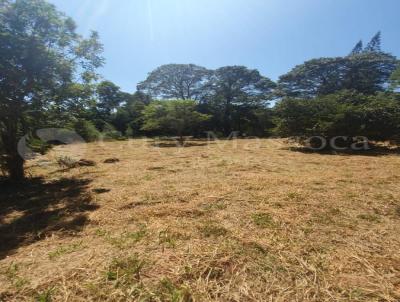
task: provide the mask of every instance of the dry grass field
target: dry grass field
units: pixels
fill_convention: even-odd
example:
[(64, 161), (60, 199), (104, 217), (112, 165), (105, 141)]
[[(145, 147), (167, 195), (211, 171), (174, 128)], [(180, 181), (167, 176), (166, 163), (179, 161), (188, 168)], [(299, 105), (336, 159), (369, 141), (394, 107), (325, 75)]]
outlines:
[[(0, 301), (289, 301), (400, 301), (400, 157), (394, 154), (339, 155), (307, 153), (290, 150), (283, 140), (190, 141), (184, 149), (167, 142), (154, 146), (151, 140), (140, 139), (126, 141), (87, 144), (85, 159), (97, 162), (93, 167), (61, 168), (56, 162), (57, 154), (72, 152), (71, 146), (58, 146), (47, 155), (28, 162), (28, 170), (32, 178), (28, 184), (18, 189), (3, 187), (0, 193), (2, 205), (0, 212)], [(115, 163), (103, 163), (107, 158), (119, 158)]]

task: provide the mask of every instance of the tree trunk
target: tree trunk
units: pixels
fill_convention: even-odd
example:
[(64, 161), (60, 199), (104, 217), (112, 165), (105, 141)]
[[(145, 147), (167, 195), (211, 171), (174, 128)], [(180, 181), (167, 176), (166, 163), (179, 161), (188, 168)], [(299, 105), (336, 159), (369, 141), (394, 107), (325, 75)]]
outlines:
[(227, 97), (225, 107), (223, 120), (224, 126), (224, 133), (227, 137), (231, 134), (232, 130), (231, 123), (231, 98), (229, 97)]
[(179, 133), (178, 134), (179, 137), (178, 142), (180, 146), (184, 146), (184, 138), (182, 133), (181, 132)]
[(5, 167), (9, 177), (12, 182), (20, 182), (25, 179), (24, 166), (24, 159), (19, 155), (18, 150), (18, 120), (16, 119), (7, 123), (6, 123), (4, 131), (2, 134), (2, 139), (4, 147), (5, 155)]
[(11, 182), (16, 183), (23, 181), (25, 177), (24, 168), (24, 160), (20, 157), (18, 153), (12, 156), (8, 156), (6, 160), (6, 166)]

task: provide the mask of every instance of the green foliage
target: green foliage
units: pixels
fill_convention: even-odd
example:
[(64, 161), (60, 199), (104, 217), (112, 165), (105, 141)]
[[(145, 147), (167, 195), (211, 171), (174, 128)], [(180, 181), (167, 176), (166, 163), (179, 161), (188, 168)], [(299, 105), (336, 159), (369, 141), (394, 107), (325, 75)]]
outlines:
[(213, 113), (215, 120), (219, 120), (219, 128), (228, 136), (233, 131), (241, 131), (246, 119), (249, 120), (255, 116), (253, 110), (257, 109), (261, 110), (266, 108), (268, 102), (272, 97), (272, 92), (276, 85), (269, 79), (261, 75), (258, 70), (252, 70), (242, 66), (226, 66), (216, 70), (209, 84), (211, 88), (204, 102), (208, 105), (210, 112)]
[(83, 138), (86, 142), (90, 142), (95, 141), (99, 139), (100, 135), (99, 131), (96, 128), (93, 123), (87, 120), (83, 119), (78, 119), (77, 121), (73, 123), (73, 128), (75, 132)]
[(3, 271), (1, 272), (8, 280), (12, 285), (18, 289), (20, 289), (29, 284), (29, 281), (24, 278), (20, 276), (20, 272), (19, 271), (20, 267), (18, 263), (12, 263), (8, 266), (4, 272)]
[(143, 260), (139, 259), (138, 255), (134, 255), (125, 259), (114, 259), (111, 264), (106, 274), (108, 281), (116, 281), (118, 285), (122, 285), (131, 283), (134, 281), (140, 281), (140, 274), (145, 264)]
[(391, 88), (392, 90), (396, 90), (400, 89), (400, 63), (398, 67), (391, 76), (390, 80), (391, 84)]
[(125, 132), (125, 134), (127, 138), (131, 138), (135, 137), (136, 134), (133, 128), (129, 123)]
[[(138, 87), (138, 92), (131, 94), (123, 92), (118, 86), (110, 81), (97, 82), (99, 77), (94, 71), (104, 63), (100, 55), (103, 49), (97, 33), (93, 32), (86, 39), (76, 33), (75, 23), (45, 0), (2, 0), (0, 4), (0, 66), (2, 73), (0, 77), (0, 170), (14, 180), (21, 180), (24, 176), (24, 161), (18, 154), (17, 145), (20, 138), (41, 128), (71, 128), (87, 142), (97, 140), (101, 135), (106, 139), (122, 139), (141, 135), (170, 134), (178, 135), (182, 140), (184, 135), (200, 136), (208, 130), (228, 137), (232, 132), (254, 136), (264, 136), (269, 134), (274, 120), (277, 134), (284, 136), (298, 136), (321, 135), (328, 137), (340, 135), (362, 135), (377, 139), (387, 139), (399, 134), (399, 108), (400, 68), (397, 58), (381, 50), (381, 32), (377, 33), (364, 49), (362, 40), (358, 42), (348, 56), (342, 57), (312, 59), (294, 68), (286, 74), (281, 76), (277, 85), (258, 71), (244, 66), (227, 66), (212, 70), (192, 64), (170, 64), (157, 67)], [(33, 137), (29, 139), (30, 148), (43, 154), (51, 146)], [(269, 103), (276, 98), (281, 98), (275, 109), (269, 108)], [(151, 97), (165, 99), (152, 101)]]
[(82, 242), (78, 242), (80, 243), (74, 243), (69, 245), (63, 246), (61, 246), (55, 250), (49, 253), (48, 254), (48, 255), (51, 261), (66, 254), (69, 254), (79, 250), (83, 248), (82, 246)]
[(194, 300), (191, 293), (190, 293), (189, 289), (183, 286), (179, 286), (173, 283), (170, 279), (165, 278), (160, 281), (159, 287), (158, 294), (162, 299), (162, 301), (179, 302), (193, 302)]
[(274, 227), (275, 225), (275, 223), (271, 215), (267, 213), (256, 213), (252, 215), (253, 222), (258, 226), (262, 228)]
[(99, 55), (102, 50), (102, 46), (98, 41), (98, 34), (92, 33), (89, 39), (84, 39), (75, 32), (76, 27), (73, 21), (62, 13), (56, 10), (55, 6), (43, 0), (20, 0), (18, 1), (0, 1), (0, 64), (2, 72), (0, 84), (0, 133), (9, 162), (7, 168), (11, 178), (16, 181), (20, 180), (24, 177), (23, 160), (18, 154), (17, 149), (18, 140), (27, 132), (33, 132), (34, 127), (44, 122), (47, 118), (47, 114), (52, 107), (68, 109), (67, 99), (61, 97), (77, 77), (83, 80), (90, 78), (96, 68), (102, 65), (103, 60)]
[(206, 237), (216, 237), (225, 236), (228, 232), (228, 230), (222, 226), (220, 226), (212, 222), (207, 222), (207, 223), (199, 227), (199, 231)]
[(122, 135), (122, 133), (117, 130), (116, 130), (114, 126), (108, 123), (106, 123), (101, 134), (103, 139), (108, 140), (121, 140), (126, 138)]
[(380, 52), (363, 52), (344, 57), (315, 59), (308, 61), (301, 65), (297, 66), (290, 72), (280, 77), (279, 82), (278, 91), (281, 96), (286, 96), (308, 98), (325, 95), (332, 94), (345, 89), (351, 90), (355, 90), (360, 93), (371, 94), (385, 90), (385, 86), (396, 67), (397, 61), (394, 56)]
[(350, 54), (351, 55), (359, 54), (362, 53), (363, 49), (363, 43), (361, 39), (354, 47)]
[(138, 90), (156, 98), (171, 99), (173, 98), (178, 99), (199, 99), (204, 92), (206, 83), (212, 72), (203, 67), (192, 64), (169, 64), (167, 65), (162, 65), (150, 73), (146, 80), (137, 85)]
[(120, 91), (120, 87), (109, 81), (104, 81), (99, 83), (96, 90), (98, 97), (97, 109), (103, 117), (107, 117), (123, 102), (126, 95)]
[[(126, 130), (126, 135), (131, 137), (143, 134), (143, 132), (141, 129), (143, 125), (143, 112), (146, 106), (151, 102), (151, 98), (146, 94), (139, 92), (135, 92), (130, 98), (128, 102), (126, 102), (122, 109), (127, 112), (127, 116), (128, 122), (126, 126), (125, 124)], [(117, 129), (123, 132), (123, 129), (117, 127)]]
[(280, 101), (275, 108), (277, 133), (282, 136), (296, 136), (300, 137), (319, 136), (329, 137), (338, 136), (365, 136), (371, 139), (383, 140), (388, 139), (398, 134), (400, 130), (400, 100), (398, 94), (384, 93), (369, 96), (347, 91), (337, 93), (312, 99), (296, 99), (290, 98)]
[(209, 116), (196, 111), (196, 102), (192, 100), (171, 100), (167, 101), (155, 101), (149, 104), (143, 111), (143, 119), (144, 123), (141, 130), (152, 131), (156, 130), (160, 131), (173, 133), (181, 137), (186, 134), (190, 134), (199, 124), (207, 120)]
[(375, 34), (367, 45), (364, 50), (366, 52), (377, 52), (377, 53), (381, 52), (381, 33), (380, 31)]
[(27, 141), (28, 146), (33, 152), (38, 153), (43, 155), (44, 154), (51, 148), (51, 145), (48, 143), (44, 142), (40, 139), (34, 137), (30, 137)]
[(275, 110), (276, 133), (282, 136), (295, 136), (299, 137), (322, 136), (328, 138), (336, 136), (365, 136), (370, 139), (383, 140), (398, 136), (400, 128), (400, 109), (399, 94), (394, 92), (385, 92), (390, 84), (393, 91), (399, 87), (400, 75), (397, 58), (381, 51), (381, 35), (379, 31), (363, 50), (362, 41), (357, 44), (349, 56), (345, 57), (314, 59), (296, 67), (289, 73), (280, 77), (279, 84), (279, 92), (281, 96), (288, 96), (293, 98), (285, 98), (278, 103)]
[(52, 296), (53, 289), (50, 289), (43, 292), (37, 294), (35, 301), (38, 302), (49, 302), (53, 301)]

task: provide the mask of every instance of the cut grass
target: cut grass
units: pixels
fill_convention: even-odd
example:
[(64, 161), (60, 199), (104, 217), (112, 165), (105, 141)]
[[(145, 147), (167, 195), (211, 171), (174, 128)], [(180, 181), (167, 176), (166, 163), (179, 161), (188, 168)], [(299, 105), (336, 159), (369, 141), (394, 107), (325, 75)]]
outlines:
[(120, 283), (124, 284), (129, 283), (134, 281), (138, 282), (140, 279), (140, 274), (142, 269), (144, 265), (144, 261), (140, 259), (137, 254), (129, 257), (125, 259), (114, 259), (109, 267), (108, 271), (106, 272), (106, 276), (108, 281), (116, 281), (119, 285)]
[(20, 268), (20, 265), (16, 263), (11, 263), (9, 267), (7, 267), (5, 271), (3, 273), (4, 275), (8, 280), (15, 288), (20, 289), (24, 287), (25, 286), (29, 285), (29, 281), (25, 279), (26, 278), (20, 276), (19, 272)]
[(50, 260), (54, 260), (54, 259), (62, 256), (63, 255), (72, 253), (84, 248), (82, 245), (82, 242), (78, 242), (80, 243), (75, 243), (68, 245), (58, 247), (57, 249), (49, 253), (48, 254)]
[(106, 242), (117, 248), (122, 249), (122, 250), (133, 246), (140, 241), (146, 236), (147, 230), (146, 225), (144, 224), (140, 224), (138, 228), (138, 230), (134, 231), (126, 232), (126, 231), (119, 235), (112, 235), (107, 231), (103, 229), (97, 229), (95, 232), (96, 235), (105, 239)]
[(208, 237), (217, 237), (224, 236), (228, 233), (227, 229), (212, 222), (208, 222), (203, 225), (198, 227), (199, 230), (203, 236)]
[[(400, 301), (399, 281), (400, 219), (399, 199), (400, 156), (325, 155), (290, 151), (285, 141), (272, 139), (254, 140), (215, 141), (210, 144), (195, 142), (187, 148), (152, 146), (152, 141), (140, 139), (88, 144), (85, 159), (96, 161), (96, 166), (61, 171), (56, 162), (58, 149), (66, 156), (73, 156), (71, 146), (58, 146), (47, 155), (28, 162), (28, 172), (33, 176), (43, 176), (48, 186), (28, 191), (26, 196), (19, 193), (7, 198), (17, 201), (14, 207), (1, 210), (1, 226), (11, 231), (7, 240), (24, 238), (17, 245), (1, 246), (0, 273), (0, 301), (183, 301), (357, 301)], [(34, 213), (41, 223), (31, 232), (27, 230), (24, 215)], [(120, 164), (102, 164), (108, 158), (120, 158)], [(52, 165), (39, 165), (42, 160), (53, 161)], [(86, 202), (86, 196), (94, 200), (96, 207)], [(50, 186), (60, 181), (70, 186)], [(24, 203), (36, 206), (26, 211)], [(69, 179), (89, 180), (83, 184)], [(1, 190), (0, 199), (6, 194)], [(37, 208), (43, 204), (42, 212)]]

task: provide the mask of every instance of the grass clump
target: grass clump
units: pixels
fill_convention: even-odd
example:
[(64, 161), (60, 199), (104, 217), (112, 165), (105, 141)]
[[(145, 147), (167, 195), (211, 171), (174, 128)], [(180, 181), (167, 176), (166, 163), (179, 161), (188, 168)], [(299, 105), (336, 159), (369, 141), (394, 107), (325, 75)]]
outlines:
[(5, 276), (9, 281), (15, 288), (20, 289), (24, 287), (25, 285), (29, 284), (29, 281), (24, 278), (19, 276), (19, 265), (16, 263), (12, 263), (5, 271), (3, 274), (5, 275)]
[(139, 258), (138, 254), (129, 257), (125, 259), (114, 259), (109, 267), (107, 273), (106, 271), (106, 276), (108, 281), (116, 281), (120, 283), (126, 283), (132, 281), (139, 281), (141, 276), (140, 275), (141, 272), (145, 263), (144, 261)]
[(51, 261), (63, 255), (72, 253), (77, 251), (83, 248), (82, 246), (82, 242), (77, 243), (71, 244), (69, 245), (61, 246), (55, 250), (49, 253), (48, 255)]
[(158, 295), (161, 300), (161, 301), (178, 302), (190, 302), (194, 301), (190, 292), (188, 288), (176, 285), (169, 279), (166, 278), (161, 280), (159, 286), (158, 291)]
[(255, 224), (259, 227), (264, 228), (275, 227), (276, 225), (271, 215), (267, 213), (256, 213), (252, 215), (252, 219), (254, 223)]
[(357, 216), (360, 219), (366, 220), (370, 222), (378, 223), (381, 222), (381, 218), (378, 215), (374, 214), (361, 214)]
[(176, 242), (177, 238), (176, 234), (173, 233), (167, 229), (159, 232), (159, 245), (161, 245), (163, 249), (166, 247), (171, 248), (175, 248), (176, 246)]
[(52, 296), (53, 289), (50, 289), (43, 292), (38, 293), (36, 296), (35, 302), (49, 302), (53, 301)]
[(106, 232), (99, 230), (97, 234), (102, 237), (105, 237), (108, 242), (112, 245), (118, 248), (123, 249), (128, 248), (132, 246), (140, 241), (145, 237), (147, 233), (147, 229), (145, 225), (140, 225), (139, 230), (132, 232), (126, 232), (117, 237), (113, 237)]
[(225, 228), (221, 226), (212, 223), (210, 224), (205, 224), (201, 226), (198, 228), (201, 233), (206, 237), (218, 237), (226, 235), (228, 232), (229, 231)]

